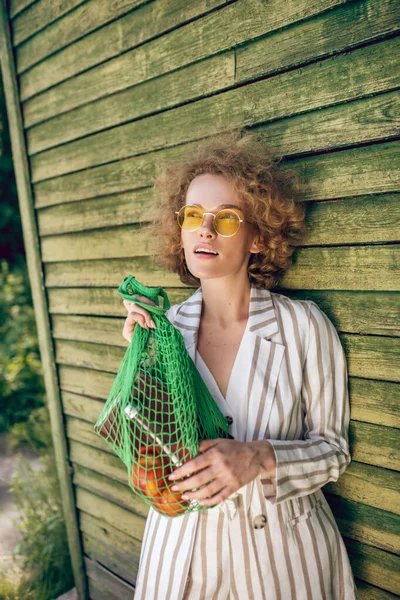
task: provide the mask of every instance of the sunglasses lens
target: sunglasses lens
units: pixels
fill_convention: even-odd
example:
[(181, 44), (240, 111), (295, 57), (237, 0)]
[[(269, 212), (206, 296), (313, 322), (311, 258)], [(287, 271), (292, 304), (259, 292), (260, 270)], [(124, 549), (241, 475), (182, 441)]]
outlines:
[[(186, 205), (181, 208), (178, 215), (178, 223), (185, 231), (194, 231), (202, 225), (204, 211), (200, 208), (194, 206)], [(217, 233), (222, 235), (229, 236), (234, 234), (239, 230), (240, 223), (238, 215), (232, 210), (228, 209), (224, 209), (219, 212), (214, 224)]]
[(240, 224), (239, 218), (235, 212), (229, 209), (224, 209), (218, 213), (218, 215), (215, 220), (215, 227), (217, 232), (223, 235), (227, 236), (232, 235), (238, 231)]
[(202, 222), (203, 215), (203, 211), (201, 209), (194, 206), (186, 205), (181, 208), (178, 215), (178, 223), (184, 230), (189, 231), (193, 231), (200, 227)]

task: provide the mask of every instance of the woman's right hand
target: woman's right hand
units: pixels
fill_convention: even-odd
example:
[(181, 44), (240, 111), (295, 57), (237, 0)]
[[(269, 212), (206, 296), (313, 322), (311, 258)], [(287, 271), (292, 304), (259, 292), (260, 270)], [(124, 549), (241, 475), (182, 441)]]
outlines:
[[(132, 337), (135, 325), (137, 323), (144, 328), (151, 328), (156, 329), (155, 323), (152, 319), (151, 315), (147, 310), (136, 304), (127, 300), (123, 300), (123, 303), (128, 312), (128, 315), (125, 321), (122, 334), (125, 339), (130, 342)], [(150, 300), (145, 296), (136, 295), (133, 296), (138, 300), (149, 305), (157, 306), (154, 302)]]

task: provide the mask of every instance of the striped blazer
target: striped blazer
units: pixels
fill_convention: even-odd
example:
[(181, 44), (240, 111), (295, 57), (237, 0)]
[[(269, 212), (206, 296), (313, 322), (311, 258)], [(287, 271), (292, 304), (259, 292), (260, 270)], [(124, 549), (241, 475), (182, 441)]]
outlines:
[(252, 285), (248, 321), (232, 370), (225, 399), (221, 393), (211, 373), (197, 351), (197, 338), (202, 308), (202, 292), (201, 287), (187, 300), (170, 308), (165, 314), (183, 336), (187, 350), (219, 406), (232, 421), (230, 432), (236, 439), (244, 441), (269, 439), (276, 455), (276, 478), (264, 480), (259, 476), (217, 507), (174, 518), (165, 517), (150, 509), (143, 540), (134, 600), (225, 600), (229, 598), (240, 600), (353, 600), (357, 594), (347, 552), (333, 515), (321, 489), (328, 481), (336, 481), (350, 462), (348, 438), (349, 408), (346, 358), (337, 333), (332, 323), (313, 301), (294, 300), (268, 290), (259, 290)]

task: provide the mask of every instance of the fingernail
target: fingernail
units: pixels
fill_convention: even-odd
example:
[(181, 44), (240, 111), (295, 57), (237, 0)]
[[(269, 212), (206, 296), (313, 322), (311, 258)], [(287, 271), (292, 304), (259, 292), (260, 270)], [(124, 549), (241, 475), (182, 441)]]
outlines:
[(175, 475), (174, 474), (170, 474), (172, 475), (169, 475), (168, 479), (170, 480), (174, 480), (175, 479)]
[(185, 494), (184, 493), (181, 497), (181, 499), (186, 500), (190, 499), (188, 498), (190, 497)]
[(155, 329), (156, 329), (156, 326), (153, 320), (150, 321), (152, 327)]
[(180, 488), (176, 485), (173, 485), (171, 488), (172, 491), (178, 491), (179, 489)]

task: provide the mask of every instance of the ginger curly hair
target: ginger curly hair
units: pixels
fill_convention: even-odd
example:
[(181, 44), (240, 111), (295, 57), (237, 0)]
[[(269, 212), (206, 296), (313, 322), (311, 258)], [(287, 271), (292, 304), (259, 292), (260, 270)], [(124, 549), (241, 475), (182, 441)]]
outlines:
[(151, 258), (154, 264), (178, 274), (182, 283), (199, 287), (202, 283), (187, 268), (181, 241), (181, 232), (175, 213), (186, 203), (186, 194), (190, 183), (196, 176), (207, 173), (225, 176), (233, 185), (242, 201), (246, 220), (252, 222), (256, 228), (260, 253), (250, 255), (248, 266), (249, 282), (259, 289), (270, 289), (274, 287), (290, 264), (295, 247), (303, 243), (306, 234), (305, 217), (305, 206), (301, 198), (301, 184), (299, 174), (294, 168), (279, 164), (283, 157), (264, 144), (256, 134), (248, 132), (241, 128), (219, 133), (197, 143), (194, 152), (185, 154), (180, 160), (165, 164), (154, 178), (154, 220), (141, 229), (151, 238), (152, 251)]

